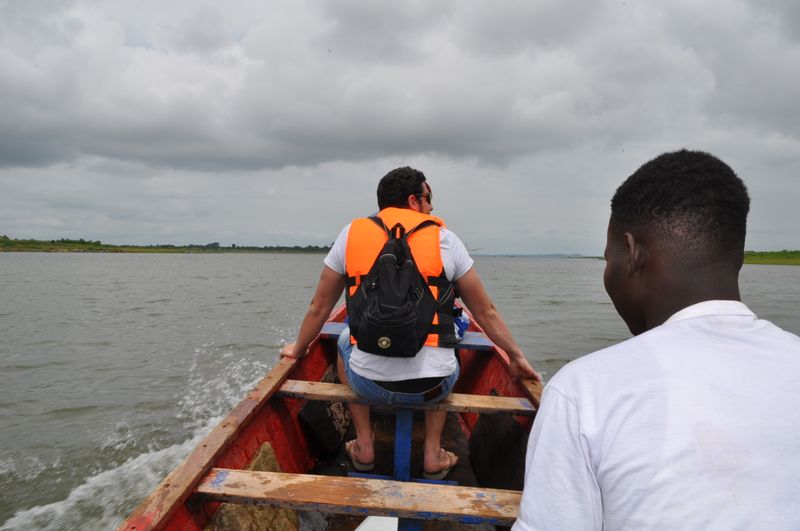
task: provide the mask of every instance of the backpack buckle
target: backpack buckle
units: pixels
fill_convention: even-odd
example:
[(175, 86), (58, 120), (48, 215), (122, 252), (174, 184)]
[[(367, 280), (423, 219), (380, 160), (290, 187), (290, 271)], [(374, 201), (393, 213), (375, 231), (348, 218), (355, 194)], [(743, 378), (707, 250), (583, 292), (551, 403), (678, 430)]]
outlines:
[(392, 238), (397, 239), (401, 239), (405, 236), (406, 232), (404, 227), (399, 223), (396, 224), (396, 225), (392, 227), (391, 232), (390, 230)]

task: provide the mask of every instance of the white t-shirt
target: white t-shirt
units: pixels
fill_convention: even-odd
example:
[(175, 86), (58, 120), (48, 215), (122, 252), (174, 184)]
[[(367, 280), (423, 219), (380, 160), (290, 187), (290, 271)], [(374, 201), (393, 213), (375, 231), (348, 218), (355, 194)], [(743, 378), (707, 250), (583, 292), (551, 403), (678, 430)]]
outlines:
[(800, 529), (800, 338), (758, 318), (742, 303), (731, 301), (706, 301), (680, 310), (664, 324), (627, 341), (576, 360), (559, 371), (547, 385), (529, 441), (526, 463), (525, 486), (515, 531), (540, 530), (642, 530), (646, 529), (751, 530)]
[[(361, 351), (354, 344), (350, 359), (350, 366), (354, 372), (365, 378), (381, 381), (397, 381), (417, 378), (450, 376), (456, 369), (457, 364), (452, 348), (424, 346), (414, 358), (394, 358), (372, 354)], [(457, 280), (473, 267), (474, 263), (460, 239), (452, 232), (445, 228), (440, 228), (440, 247), (442, 261), (446, 278), (452, 281)], [(340, 274), (346, 275), (346, 246), (350, 225), (348, 224), (340, 233), (324, 261), (325, 265)]]

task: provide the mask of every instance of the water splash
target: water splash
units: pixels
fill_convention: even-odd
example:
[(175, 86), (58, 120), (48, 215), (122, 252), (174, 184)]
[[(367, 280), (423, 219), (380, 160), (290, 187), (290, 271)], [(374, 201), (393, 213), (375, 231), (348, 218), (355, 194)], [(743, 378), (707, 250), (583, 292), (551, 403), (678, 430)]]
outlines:
[[(265, 354), (263, 346), (229, 343), (219, 346), (212, 342), (194, 350), (192, 361), (189, 365), (188, 392), (174, 400), (178, 405), (177, 419), (191, 435), (187, 440), (161, 448), (149, 447), (142, 453), (106, 470), (96, 471), (68, 493), (67, 499), (18, 511), (0, 527), (0, 531), (21, 530), (102, 530), (115, 528), (170, 470), (176, 466), (245, 395), (263, 376), (270, 368), (273, 355)], [(98, 452), (119, 453), (134, 446), (139, 438), (155, 438), (154, 434), (136, 433), (126, 421), (119, 421), (103, 438)], [(13, 462), (2, 462), (0, 468), (14, 472)], [(37, 475), (47, 466), (31, 467)]]
[(207, 433), (221, 419), (213, 419), (206, 428), (185, 442), (140, 455), (115, 468), (101, 472), (88, 478), (84, 483), (73, 489), (65, 500), (33, 508), (17, 513), (0, 527), (1, 531), (20, 530), (45, 530), (49, 531), (78, 529), (87, 530), (103, 530), (115, 528), (133, 508), (138, 500), (142, 499)]

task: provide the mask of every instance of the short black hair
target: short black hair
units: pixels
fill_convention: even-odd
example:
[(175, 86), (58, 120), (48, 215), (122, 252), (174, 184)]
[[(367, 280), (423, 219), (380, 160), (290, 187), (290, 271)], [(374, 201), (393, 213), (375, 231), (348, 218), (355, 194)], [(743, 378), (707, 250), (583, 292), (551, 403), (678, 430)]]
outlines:
[(743, 257), (747, 218), (750, 200), (746, 186), (728, 165), (708, 152), (683, 150), (663, 154), (644, 164), (618, 188), (611, 202), (611, 226), (620, 229), (640, 229), (655, 235), (672, 247), (702, 259), (737, 260), (740, 267)]
[(378, 205), (380, 210), (390, 207), (408, 208), (408, 196), (414, 194), (420, 194), (424, 192), (422, 183), (426, 182), (426, 177), (421, 171), (405, 166), (393, 170), (386, 174), (380, 181), (377, 190)]

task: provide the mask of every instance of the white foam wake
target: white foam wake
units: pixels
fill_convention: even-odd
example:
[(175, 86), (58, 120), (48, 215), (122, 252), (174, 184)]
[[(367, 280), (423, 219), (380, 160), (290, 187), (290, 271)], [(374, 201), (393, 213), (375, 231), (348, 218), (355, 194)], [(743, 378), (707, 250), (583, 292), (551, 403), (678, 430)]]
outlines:
[(82, 484), (73, 489), (65, 500), (31, 508), (17, 513), (2, 525), (1, 530), (45, 530), (50, 531), (73, 530), (107, 530), (116, 528), (139, 501), (145, 497), (166, 474), (184, 458), (221, 419), (210, 420), (207, 427), (185, 442), (137, 456), (117, 467), (91, 476)]
[[(210, 431), (244, 395), (246, 390), (250, 390), (271, 367), (254, 353), (239, 359), (231, 359), (230, 352), (236, 350), (228, 345), (218, 349), (211, 344), (195, 350), (195, 358), (189, 370), (188, 391), (179, 401), (179, 412), (176, 419), (194, 434), (186, 441), (136, 456), (118, 466), (92, 475), (70, 492), (66, 499), (20, 511), (0, 526), (0, 531), (19, 530), (45, 530), (49, 531), (74, 530), (107, 530), (116, 528), (135, 507)], [(125, 445), (127, 439), (106, 441), (113, 446)], [(11, 468), (11, 463), (1, 462), (0, 467)]]

